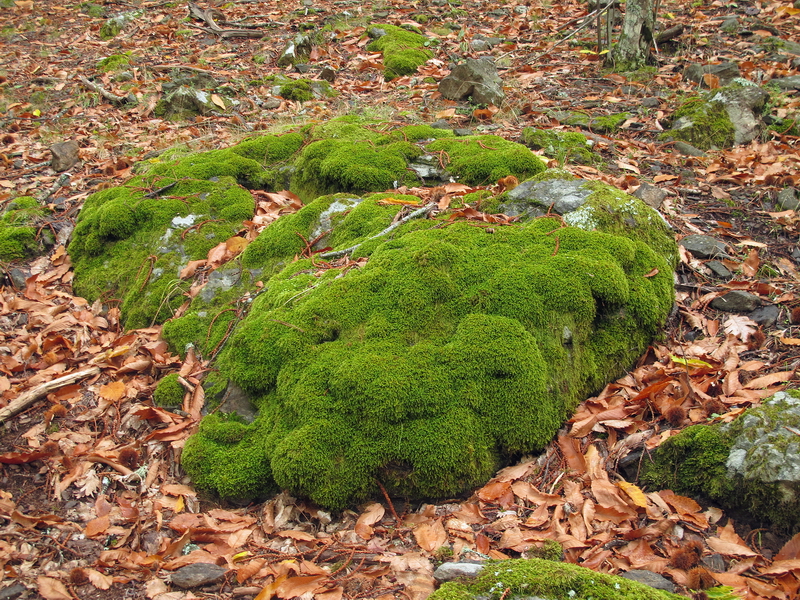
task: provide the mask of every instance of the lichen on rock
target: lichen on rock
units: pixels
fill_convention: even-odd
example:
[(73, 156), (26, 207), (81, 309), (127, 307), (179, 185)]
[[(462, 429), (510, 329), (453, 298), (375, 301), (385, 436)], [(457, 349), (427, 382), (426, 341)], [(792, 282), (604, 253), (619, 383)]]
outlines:
[(790, 390), (777, 393), (758, 406), (749, 409), (730, 424), (694, 425), (667, 440), (643, 463), (642, 482), (660, 488), (668, 488), (680, 493), (714, 501), (726, 508), (746, 511), (754, 521), (764, 523), (792, 533), (800, 530), (800, 442), (796, 432), (800, 426), (800, 391)]

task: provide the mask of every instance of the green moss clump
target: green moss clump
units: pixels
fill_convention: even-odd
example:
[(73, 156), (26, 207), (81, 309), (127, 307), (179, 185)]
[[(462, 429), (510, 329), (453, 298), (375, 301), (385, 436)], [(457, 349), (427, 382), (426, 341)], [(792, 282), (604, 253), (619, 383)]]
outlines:
[(282, 85), (280, 89), (280, 96), (288, 100), (300, 101), (301, 102), (313, 99), (313, 94), (309, 80), (300, 79)]
[(548, 157), (555, 159), (563, 165), (570, 163), (589, 165), (602, 163), (602, 159), (591, 151), (589, 141), (584, 135), (576, 132), (567, 132), (552, 130), (543, 130), (527, 127), (522, 132), (520, 141), (526, 146), (534, 150), (543, 150)]
[(154, 403), (159, 406), (166, 407), (181, 407), (185, 394), (185, 388), (178, 382), (179, 376), (177, 373), (171, 373), (162, 378), (158, 383), (153, 394)]
[(386, 80), (390, 80), (400, 76), (414, 74), (418, 67), (434, 56), (425, 46), (431, 42), (423, 35), (392, 25), (383, 24), (375, 26), (387, 32), (386, 34), (369, 43), (366, 48), (369, 52), (379, 52), (383, 54)]
[[(672, 271), (666, 261), (639, 241), (575, 228), (559, 229), (558, 242), (549, 233), (559, 225), (554, 219), (541, 219), (522, 226), (500, 227), (493, 234), (460, 222), (441, 229), (428, 224), (404, 224), (391, 238), (373, 242), (369, 263), (344, 275), (331, 268), (319, 278), (309, 259), (293, 262), (271, 279), (218, 358), (220, 371), (249, 394), (260, 413), (240, 442), (225, 447), (213, 431), (201, 430), (184, 449), (185, 468), (199, 486), (225, 496), (231, 479), (246, 471), (254, 460), (270, 464), (253, 474), (249, 489), (289, 489), (329, 508), (341, 508), (371, 495), (378, 479), (390, 492), (414, 498), (450, 497), (482, 483), (508, 458), (543, 448), (579, 400), (598, 388), (638, 356), (661, 325), (672, 304)], [(352, 236), (380, 227), (388, 215), (367, 198), (340, 222), (346, 232), (349, 218), (364, 227)], [(224, 452), (225, 460), (207, 460)], [(250, 455), (256, 445), (261, 456)]]
[(99, 71), (106, 72), (114, 71), (128, 66), (131, 62), (131, 56), (129, 52), (124, 54), (114, 55), (104, 58), (97, 62), (97, 67)]
[(426, 150), (431, 153), (442, 152), (446, 153), (446, 169), (461, 182), (470, 185), (483, 185), (495, 183), (498, 179), (511, 175), (523, 180), (546, 170), (546, 164), (523, 145), (508, 141), (498, 136), (486, 135), (488, 136), (470, 136), (448, 139), (439, 139), (427, 145)]
[(9, 203), (0, 217), (0, 261), (21, 260), (32, 256), (41, 249), (41, 245), (37, 241), (37, 232), (36, 221), (42, 217), (48, 212), (34, 197), (24, 196), (15, 199)]
[(655, 589), (644, 584), (616, 576), (598, 572), (576, 565), (533, 558), (488, 562), (475, 580), (445, 583), (430, 596), (430, 600), (474, 600), (479, 597), (492, 599), (542, 596), (554, 600), (679, 600), (685, 597)]
[(674, 128), (660, 135), (662, 139), (676, 139), (685, 141), (703, 150), (707, 150), (713, 147), (720, 148), (732, 147), (735, 139), (735, 131), (724, 105), (719, 102), (709, 102), (702, 98), (692, 98), (679, 107), (674, 114)]

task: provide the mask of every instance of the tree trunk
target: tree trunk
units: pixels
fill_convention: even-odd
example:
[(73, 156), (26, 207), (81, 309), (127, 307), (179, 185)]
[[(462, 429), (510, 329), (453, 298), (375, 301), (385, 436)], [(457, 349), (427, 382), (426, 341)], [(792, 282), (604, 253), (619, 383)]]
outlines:
[(625, 5), (625, 14), (621, 33), (619, 41), (610, 54), (610, 63), (615, 70), (622, 71), (629, 71), (638, 69), (648, 62), (650, 47), (654, 38), (655, 18), (652, 0), (628, 0)]

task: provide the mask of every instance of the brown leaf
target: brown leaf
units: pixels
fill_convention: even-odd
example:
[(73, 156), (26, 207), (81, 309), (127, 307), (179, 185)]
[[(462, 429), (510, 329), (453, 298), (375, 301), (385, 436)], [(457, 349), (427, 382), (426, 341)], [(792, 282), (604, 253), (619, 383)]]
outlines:
[(98, 392), (101, 397), (111, 402), (116, 402), (122, 398), (126, 391), (126, 386), (124, 382), (120, 381), (114, 381), (99, 388)]
[(797, 533), (787, 542), (784, 545), (775, 557), (775, 561), (794, 559), (800, 558), (800, 533)]
[(448, 536), (440, 520), (438, 520), (431, 524), (424, 523), (416, 527), (413, 532), (415, 538), (419, 546), (426, 551), (432, 553), (441, 547), (446, 545), (448, 541)]
[(105, 532), (110, 524), (109, 516), (105, 515), (91, 520), (86, 524), (85, 535), (90, 538)]
[(97, 589), (105, 590), (109, 590), (113, 583), (113, 578), (94, 569), (88, 568), (84, 570), (89, 579), (90, 583)]
[(46, 600), (73, 600), (66, 587), (61, 581), (50, 577), (41, 576), (37, 578), (38, 592)]
[(372, 526), (383, 518), (386, 509), (379, 503), (374, 503), (369, 505), (363, 513), (359, 517), (354, 527), (355, 533), (364, 540), (369, 540), (374, 534)]
[(309, 576), (296, 576), (287, 578), (276, 590), (276, 595), (280, 598), (287, 599), (302, 595), (315, 590), (326, 580), (326, 576), (316, 575)]
[(706, 542), (711, 549), (723, 555), (746, 556), (758, 556), (758, 554), (745, 545), (732, 542), (724, 541), (717, 537), (707, 537)]

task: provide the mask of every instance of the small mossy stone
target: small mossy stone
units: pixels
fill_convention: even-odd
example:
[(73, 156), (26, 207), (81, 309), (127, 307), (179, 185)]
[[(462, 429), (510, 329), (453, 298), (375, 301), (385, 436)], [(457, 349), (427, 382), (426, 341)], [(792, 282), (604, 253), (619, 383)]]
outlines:
[(159, 381), (153, 394), (153, 399), (156, 405), (164, 407), (176, 408), (182, 405), (186, 391), (179, 381), (179, 376), (176, 372), (167, 375)]
[(476, 600), (480, 598), (526, 598), (539, 597), (551, 600), (679, 600), (685, 597), (655, 589), (644, 584), (621, 577), (598, 572), (580, 566), (567, 563), (532, 558), (497, 561), (488, 561), (478, 576), (473, 580), (464, 580), (445, 583), (430, 596), (430, 600)]
[(430, 40), (421, 34), (392, 25), (380, 25), (376, 27), (383, 33), (367, 45), (367, 50), (373, 52), (381, 52), (384, 58), (385, 76), (387, 80), (393, 79), (400, 76), (414, 74), (417, 68), (433, 57), (433, 53), (425, 47), (430, 44)]

